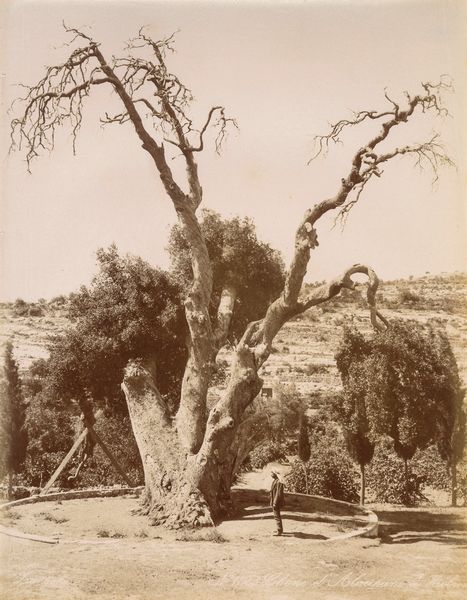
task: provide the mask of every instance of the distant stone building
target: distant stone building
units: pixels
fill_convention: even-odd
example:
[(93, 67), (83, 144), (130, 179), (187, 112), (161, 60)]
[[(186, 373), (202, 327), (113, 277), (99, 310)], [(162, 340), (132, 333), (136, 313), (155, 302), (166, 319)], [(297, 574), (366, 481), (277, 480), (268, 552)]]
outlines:
[(268, 399), (272, 399), (273, 395), (273, 389), (270, 387), (263, 387), (261, 391), (260, 396), (262, 398)]

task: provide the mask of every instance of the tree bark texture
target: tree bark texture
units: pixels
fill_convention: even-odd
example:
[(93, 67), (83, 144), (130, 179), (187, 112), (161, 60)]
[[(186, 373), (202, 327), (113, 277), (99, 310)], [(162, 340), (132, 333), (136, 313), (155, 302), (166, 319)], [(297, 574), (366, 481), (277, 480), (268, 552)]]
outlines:
[(127, 366), (122, 387), (127, 400), (131, 422), (142, 460), (145, 478), (144, 511), (151, 516), (154, 523), (161, 523), (171, 527), (198, 526), (209, 526), (231, 511), (230, 489), (236, 472), (241, 463), (237, 460), (243, 440), (239, 437), (237, 451), (233, 443), (240, 426), (244, 406), (252, 401), (261, 389), (261, 382), (252, 366), (252, 354), (248, 352), (238, 352), (239, 359), (234, 367), (236, 377), (227, 390), (223, 400), (210, 411), (203, 443), (197, 455), (187, 453), (180, 440), (177, 424), (172, 423), (167, 408), (154, 383), (151, 370), (141, 363), (133, 362)]
[(210, 509), (197, 485), (185, 453), (179, 441), (166, 406), (155, 385), (151, 370), (144, 365), (133, 361), (127, 366), (122, 386), (127, 400), (131, 422), (142, 461), (145, 480), (145, 492), (143, 498), (143, 511), (150, 515), (154, 523), (175, 527), (213, 525)]

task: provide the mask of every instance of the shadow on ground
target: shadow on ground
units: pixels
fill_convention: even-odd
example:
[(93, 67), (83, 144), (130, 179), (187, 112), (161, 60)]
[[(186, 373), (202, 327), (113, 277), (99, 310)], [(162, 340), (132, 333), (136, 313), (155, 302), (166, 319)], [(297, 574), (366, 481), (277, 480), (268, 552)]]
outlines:
[[(383, 544), (413, 544), (419, 542), (432, 542), (455, 546), (457, 548), (465, 548), (467, 544), (467, 524), (464, 516), (465, 512), (461, 509), (457, 512), (443, 512), (439, 510), (427, 510), (426, 508), (402, 509), (391, 509), (375, 510), (379, 520), (379, 536)], [(282, 512), (284, 523), (292, 521), (299, 523), (317, 523), (321, 522), (337, 526), (339, 531), (347, 531), (349, 527), (362, 526), (360, 519), (353, 517), (347, 519), (341, 516), (333, 515), (295, 513), (286, 509)], [(232, 520), (251, 521), (273, 521), (272, 509), (267, 506), (255, 506), (239, 505)], [(304, 539), (328, 539), (328, 536), (304, 531), (292, 531), (286, 533), (284, 537), (292, 537)]]
[(375, 511), (379, 520), (379, 531), (382, 543), (401, 544), (411, 544), (424, 541), (428, 541), (454, 545), (465, 545), (467, 541), (467, 525), (462, 514), (442, 513), (414, 509), (410, 510), (391, 510)]
[[(273, 516), (270, 509), (259, 509), (254, 511), (250, 510), (244, 512), (237, 515), (236, 518), (240, 518), (247, 521), (260, 520), (273, 520)], [(297, 514), (292, 513), (283, 510), (282, 515), (284, 519), (303, 522), (309, 522), (315, 520), (312, 515), (308, 516)], [(255, 512), (255, 514), (251, 513)]]
[(329, 539), (328, 537), (320, 534), (312, 534), (301, 532), (283, 532), (282, 536), (280, 537), (292, 537), (302, 539), (323, 539), (321, 540)]

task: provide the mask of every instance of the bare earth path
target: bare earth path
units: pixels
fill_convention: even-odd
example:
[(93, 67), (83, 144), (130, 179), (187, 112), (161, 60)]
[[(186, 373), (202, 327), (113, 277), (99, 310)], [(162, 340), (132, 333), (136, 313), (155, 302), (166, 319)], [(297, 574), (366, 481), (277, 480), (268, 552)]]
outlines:
[[(241, 520), (226, 521), (218, 527), (217, 543), (202, 538), (212, 538), (212, 532), (206, 531), (196, 534), (169, 533), (162, 529), (150, 527), (144, 517), (128, 515), (138, 500), (127, 497), (44, 503), (19, 507), (12, 511), (4, 523), (19, 530), (46, 535), (57, 535), (61, 543), (53, 545), (1, 536), (1, 598), (7, 600), (77, 600), (93, 598), (97, 600), (214, 599), (288, 600), (318, 598), (327, 600), (376, 598), (380, 600), (425, 599), (462, 600), (467, 594), (466, 552), (467, 544), (465, 509), (438, 508), (408, 509), (387, 505), (374, 507), (381, 521), (381, 539), (357, 538), (327, 543), (324, 538), (345, 529), (346, 525), (310, 520), (310, 515), (285, 513), (285, 530), (289, 535), (279, 538), (272, 537), (273, 522), (269, 512), (260, 507), (249, 507)], [(261, 474), (249, 476), (245, 484), (263, 486), (268, 480)]]

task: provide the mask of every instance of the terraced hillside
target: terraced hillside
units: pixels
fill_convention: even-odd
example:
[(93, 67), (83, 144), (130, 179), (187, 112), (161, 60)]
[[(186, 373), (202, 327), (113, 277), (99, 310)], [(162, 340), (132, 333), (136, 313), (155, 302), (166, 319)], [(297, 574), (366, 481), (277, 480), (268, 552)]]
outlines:
[[(292, 383), (303, 393), (308, 395), (316, 393), (327, 394), (339, 387), (340, 383), (334, 360), (334, 354), (342, 334), (342, 326), (353, 321), (362, 332), (371, 333), (368, 310), (364, 306), (362, 295), (364, 291), (363, 285), (360, 291), (346, 294), (343, 299), (335, 299), (322, 307), (310, 310), (300, 319), (286, 325), (275, 340), (275, 352), (263, 368), (264, 385), (272, 386), (276, 380), (284, 384)], [(461, 276), (427, 277), (405, 281), (401, 280), (383, 283), (379, 295), (379, 307), (387, 319), (411, 319), (423, 323), (435, 318), (445, 326), (455, 354), (463, 382), (467, 384), (467, 278)]]
[[(363, 285), (361, 291), (349, 292), (342, 297), (312, 310), (284, 327), (275, 340), (274, 352), (262, 369), (265, 387), (273, 387), (276, 383), (293, 384), (305, 395), (330, 394), (339, 387), (339, 380), (334, 361), (334, 355), (345, 323), (350, 323), (352, 319), (363, 332), (370, 331), (369, 317), (362, 298)], [(463, 381), (467, 384), (467, 275), (456, 274), (446, 275), (440, 276), (427, 275), (417, 279), (392, 281), (383, 283), (379, 295), (379, 307), (387, 318), (413, 319), (424, 322), (434, 318), (444, 324), (456, 355)], [(13, 341), (14, 354), (21, 371), (25, 371), (35, 359), (47, 357), (47, 344), (51, 337), (64, 331), (70, 324), (66, 317), (66, 305), (55, 302), (44, 302), (26, 306), (0, 305), (0, 316), (1, 320), (0, 341), (2, 345), (9, 339)], [(221, 354), (221, 359), (229, 361), (229, 353), (225, 349)]]
[(8, 304), (0, 304), (0, 344), (3, 348), (8, 339), (12, 341), (14, 356), (19, 366), (21, 372), (26, 371), (34, 360), (48, 357), (47, 346), (53, 336), (61, 334), (70, 326), (70, 321), (66, 318), (66, 307), (57, 308), (49, 304), (40, 306), (35, 304), (25, 309), (25, 314), (17, 315), (14, 305)]

